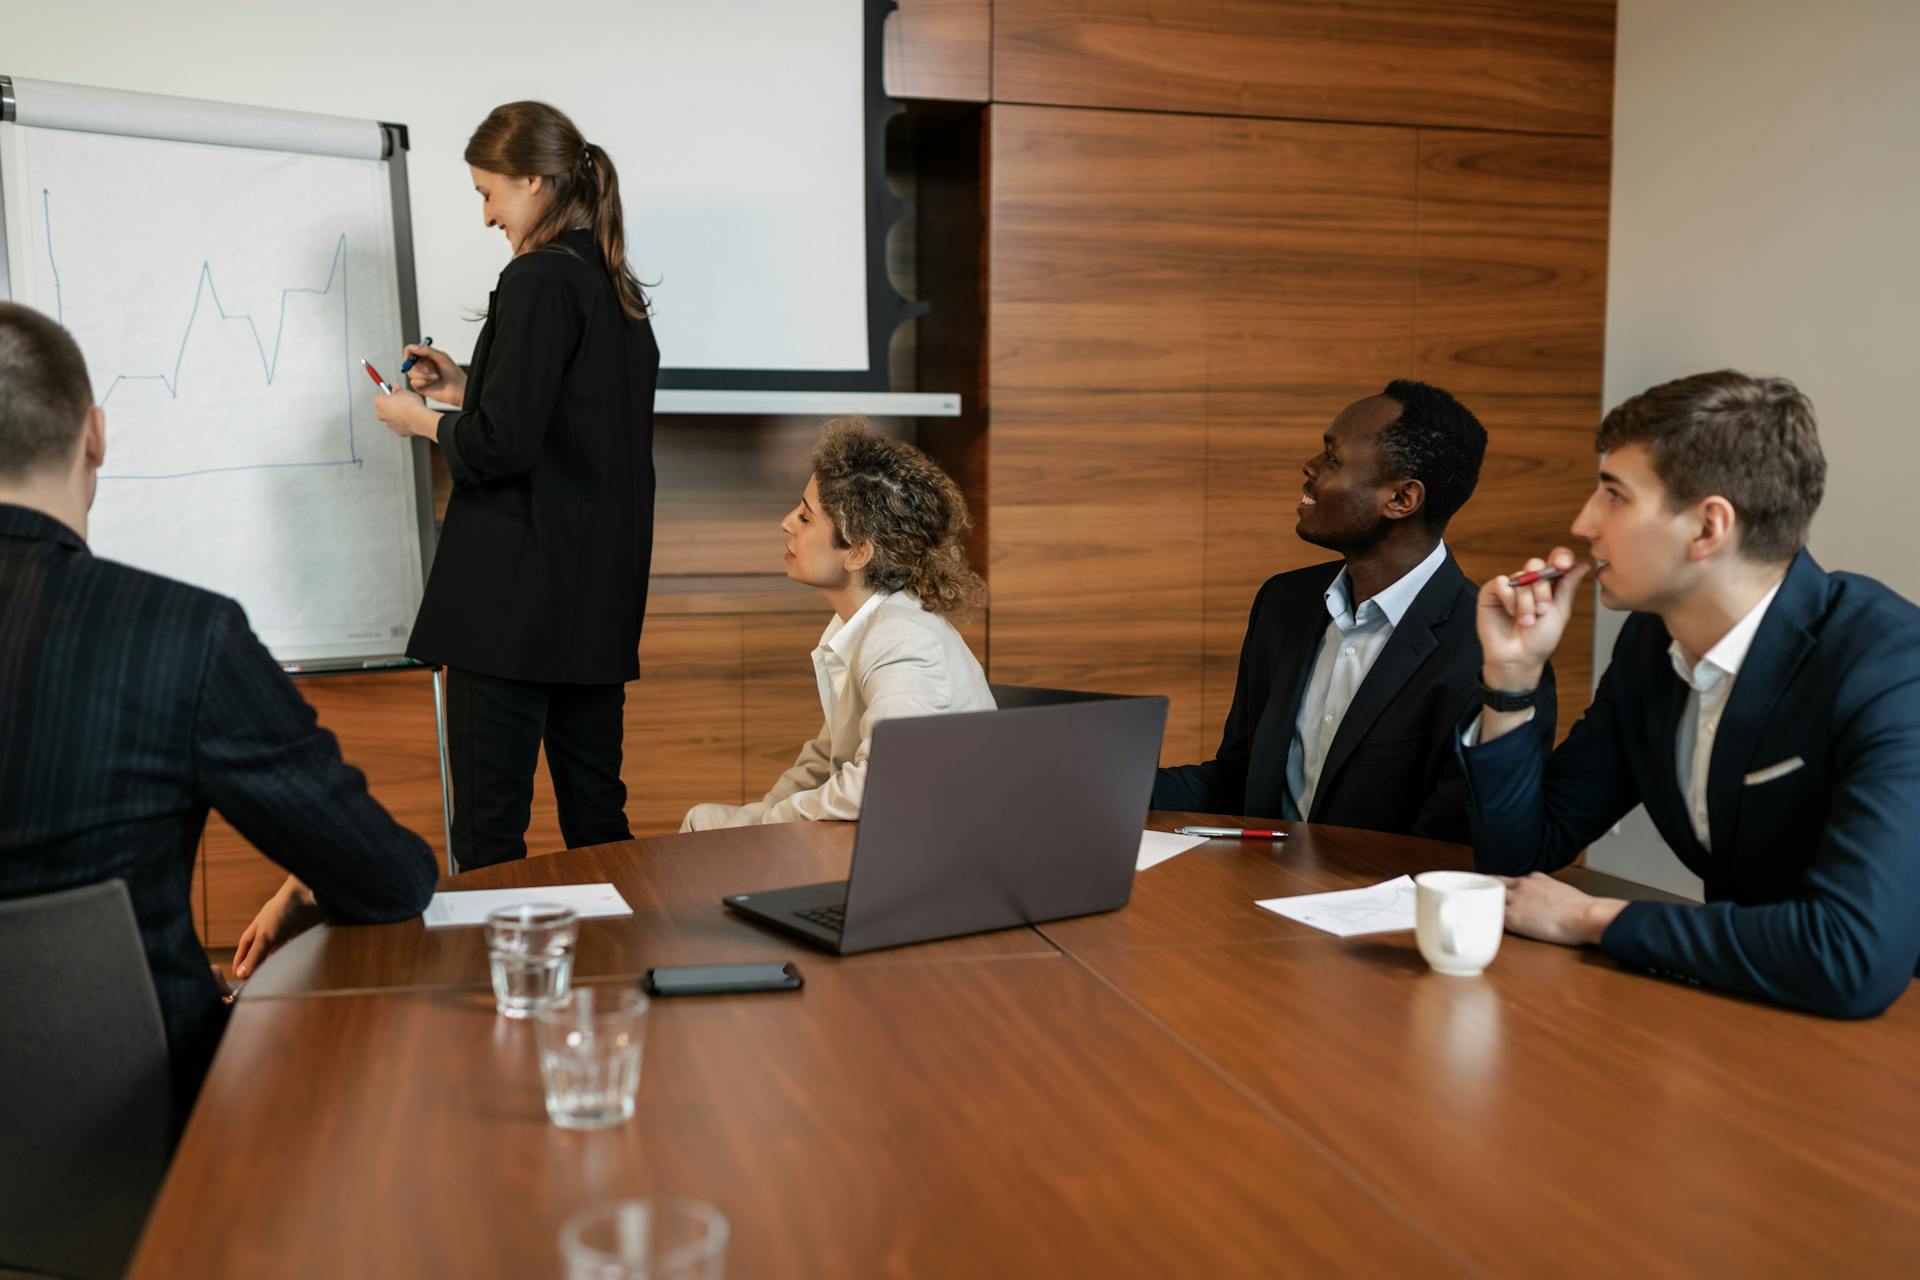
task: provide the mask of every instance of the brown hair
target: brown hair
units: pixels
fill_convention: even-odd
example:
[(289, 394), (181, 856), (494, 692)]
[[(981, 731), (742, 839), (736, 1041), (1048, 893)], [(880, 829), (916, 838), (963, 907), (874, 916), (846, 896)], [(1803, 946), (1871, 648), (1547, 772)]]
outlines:
[(862, 572), (865, 585), (882, 591), (911, 591), (928, 611), (961, 615), (977, 606), (984, 594), (985, 582), (968, 566), (962, 540), (972, 525), (966, 502), (957, 485), (928, 456), (910, 445), (873, 434), (863, 418), (849, 417), (829, 421), (811, 460), (823, 509), (833, 523), (836, 544), (844, 548), (862, 540), (871, 542), (874, 554)]
[(1737, 512), (1741, 554), (1757, 562), (1789, 561), (1806, 542), (1810, 524), (1823, 496), (1826, 466), (1811, 401), (1785, 378), (1755, 378), (1731, 369), (1675, 379), (1629, 398), (1606, 415), (1597, 432), (1596, 449), (1604, 454), (1626, 443), (1645, 443), (1674, 511), (1710, 496), (1723, 496)]
[(0, 302), (0, 476), (19, 477), (70, 460), (93, 402), (90, 379), (82, 353), (68, 332), (44, 314), (18, 304)]
[(540, 176), (550, 193), (546, 210), (522, 240), (522, 252), (539, 251), (563, 230), (582, 226), (592, 229), (624, 314), (634, 321), (648, 316), (648, 304), (642, 285), (628, 264), (618, 178), (612, 160), (602, 148), (589, 144), (571, 120), (555, 107), (539, 101), (517, 101), (496, 107), (474, 132), (465, 149), (464, 160), (474, 168), (518, 178)]

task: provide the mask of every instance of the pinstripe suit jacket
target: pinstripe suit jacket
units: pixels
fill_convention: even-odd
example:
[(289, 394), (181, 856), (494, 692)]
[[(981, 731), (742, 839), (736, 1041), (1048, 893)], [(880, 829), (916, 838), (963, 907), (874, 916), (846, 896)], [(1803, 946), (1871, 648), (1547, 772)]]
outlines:
[(362, 773), (342, 763), (335, 742), (251, 631), (237, 603), (197, 588), (93, 557), (73, 530), (40, 512), (0, 503), (0, 898), (21, 897), (119, 878), (128, 884), (169, 1038), (176, 1096), (185, 1107), (197, 1090), (224, 1023), (224, 1010), (189, 913), (193, 863), (208, 807), (216, 808), (263, 852), (302, 878), (331, 917), (344, 921), (386, 922), (421, 912), (437, 880), (431, 852), (369, 796)]

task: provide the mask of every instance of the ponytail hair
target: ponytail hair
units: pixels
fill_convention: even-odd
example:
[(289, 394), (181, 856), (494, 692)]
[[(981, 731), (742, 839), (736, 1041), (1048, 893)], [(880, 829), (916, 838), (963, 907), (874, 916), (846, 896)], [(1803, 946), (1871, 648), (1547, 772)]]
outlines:
[(931, 458), (909, 444), (873, 434), (862, 417), (848, 417), (829, 422), (812, 458), (822, 509), (832, 522), (836, 545), (845, 548), (863, 540), (872, 543), (872, 556), (862, 571), (864, 585), (877, 590), (913, 592), (927, 612), (963, 616), (973, 611), (985, 595), (985, 583), (968, 565), (962, 539), (972, 526), (966, 502), (957, 485)]
[(545, 211), (525, 235), (519, 250), (527, 253), (543, 248), (564, 230), (583, 227), (592, 229), (602, 262), (611, 279), (623, 313), (632, 321), (646, 318), (650, 309), (643, 287), (627, 261), (619, 183), (613, 161), (602, 148), (588, 143), (570, 119), (555, 107), (539, 101), (517, 101), (494, 108), (473, 134), (464, 151), (465, 162), (475, 168), (517, 178), (538, 176), (544, 180), (549, 196)]

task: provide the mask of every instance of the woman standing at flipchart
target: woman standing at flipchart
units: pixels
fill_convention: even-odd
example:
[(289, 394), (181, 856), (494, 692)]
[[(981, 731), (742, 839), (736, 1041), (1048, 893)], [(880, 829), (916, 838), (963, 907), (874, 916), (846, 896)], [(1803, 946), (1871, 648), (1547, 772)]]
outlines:
[(493, 110), (464, 149), (487, 225), (504, 231), (515, 255), (499, 276), (467, 375), (439, 349), (412, 345), (411, 387), (459, 408), (443, 415), (407, 393), (376, 396), (377, 416), (394, 431), (437, 441), (455, 486), (408, 654), (447, 669), (447, 722), (454, 802), (453, 853), (463, 870), (523, 857), (538, 749), (545, 743), (563, 837), (570, 847), (630, 838), (621, 773), (624, 684), (639, 677), (637, 648), (646, 600), (653, 522), (652, 414), (659, 358), (641, 285), (627, 262), (618, 179), (612, 160), (555, 107), (516, 101)]

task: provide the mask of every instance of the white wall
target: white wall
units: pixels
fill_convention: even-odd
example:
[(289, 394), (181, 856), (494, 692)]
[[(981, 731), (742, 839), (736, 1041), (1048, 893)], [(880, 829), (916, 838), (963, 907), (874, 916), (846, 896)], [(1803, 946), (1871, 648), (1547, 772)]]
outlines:
[(406, 123), (410, 131), (409, 174), (422, 329), (458, 359), (467, 360), (479, 327), (462, 317), (483, 307), (509, 251), (500, 232), (487, 230), (461, 153), (471, 132), (494, 105), (524, 97), (560, 105), (616, 163), (626, 205), (629, 258), (649, 290), (666, 367), (863, 372), (868, 365), (862, 0), (580, 0), (544, 8), (510, 0), (327, 0), (319, 5), (235, 0), (9, 0), (0, 11), (0, 74)]
[[(1605, 396), (1609, 406), (1650, 385), (1682, 374), (1727, 366), (1791, 378), (1813, 399), (1829, 467), (1827, 494), (1812, 533), (1811, 550), (1824, 566), (1867, 573), (1920, 600), (1920, 504), (1911, 499), (1920, 474), (1920, 404), (1911, 373), (1920, 361), (1920, 183), (1920, 3), (1908, 0), (1619, 0)], [(1698, 886), (1637, 811), (1619, 834), (1595, 844), (1589, 860), (1598, 869), (1697, 894)], [(1621, 618), (1603, 610), (1596, 632), (1596, 668), (1605, 663)]]

